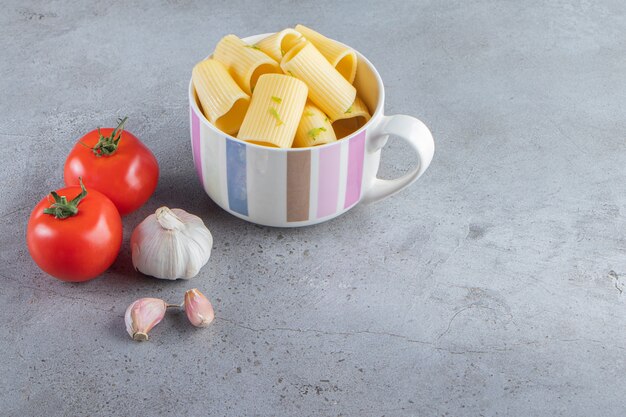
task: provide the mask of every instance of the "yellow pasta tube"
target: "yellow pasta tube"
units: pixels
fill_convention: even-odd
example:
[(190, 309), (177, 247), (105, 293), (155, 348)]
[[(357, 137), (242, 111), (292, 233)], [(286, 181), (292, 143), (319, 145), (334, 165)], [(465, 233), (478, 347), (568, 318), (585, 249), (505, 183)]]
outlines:
[(219, 129), (228, 134), (235, 134), (239, 129), (250, 103), (250, 98), (237, 84), (229, 74), (223, 64), (213, 59), (208, 59), (200, 62), (192, 69), (192, 82), (201, 105), (203, 113), (208, 120)]
[(227, 35), (217, 44), (213, 57), (224, 64), (228, 69), (231, 75), (237, 83), (247, 94), (251, 94), (260, 76), (266, 73), (281, 73), (280, 69), (276, 61), (262, 52), (255, 45), (248, 45), (235, 35)]
[(260, 50), (274, 59), (275, 61), (280, 62), (283, 56), (296, 44), (303, 39), (302, 35), (294, 29), (288, 28), (269, 36), (255, 44)]
[(363, 101), (357, 96), (353, 104), (340, 118), (333, 121), (332, 126), (336, 136), (339, 139), (347, 136), (353, 133), (367, 123), (371, 117), (367, 107)]
[(332, 142), (337, 140), (333, 129), (329, 119), (319, 108), (309, 101), (305, 105), (303, 113), (298, 126), (293, 144), (293, 147), (308, 147), (320, 145)]
[(264, 74), (259, 79), (251, 99), (250, 107), (243, 121), (237, 137), (243, 140), (265, 145), (283, 148), (291, 148), (295, 134), (307, 99), (308, 89), (305, 83), (293, 77), (282, 74)]
[(290, 50), (283, 58), (280, 65), (285, 72), (305, 82), (309, 89), (309, 99), (333, 120), (340, 118), (349, 108), (353, 103), (356, 97), (356, 90), (324, 57), (309, 41), (299, 43)]
[(355, 51), (305, 26), (301, 25), (297, 25), (295, 29), (314, 45), (337, 70), (343, 77), (351, 83), (353, 83), (355, 78), (357, 66), (357, 57)]

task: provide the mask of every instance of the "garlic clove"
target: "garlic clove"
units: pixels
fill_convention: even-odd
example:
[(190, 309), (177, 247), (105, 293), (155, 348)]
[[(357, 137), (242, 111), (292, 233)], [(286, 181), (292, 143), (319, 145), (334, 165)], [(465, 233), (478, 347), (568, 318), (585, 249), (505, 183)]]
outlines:
[(136, 227), (131, 236), (132, 261), (135, 269), (147, 275), (162, 279), (189, 279), (197, 275), (201, 267), (208, 263), (213, 243), (213, 237), (200, 218), (181, 209), (170, 209), (166, 207), (160, 207), (155, 213), (150, 215)]
[(211, 303), (199, 290), (194, 288), (185, 292), (183, 307), (190, 322), (197, 327), (207, 327), (214, 319), (214, 311)]
[(142, 298), (132, 303), (127, 309), (125, 313), (125, 323), (128, 334), (136, 341), (147, 341), (149, 331), (162, 320), (165, 315), (167, 305), (164, 300), (153, 298)]

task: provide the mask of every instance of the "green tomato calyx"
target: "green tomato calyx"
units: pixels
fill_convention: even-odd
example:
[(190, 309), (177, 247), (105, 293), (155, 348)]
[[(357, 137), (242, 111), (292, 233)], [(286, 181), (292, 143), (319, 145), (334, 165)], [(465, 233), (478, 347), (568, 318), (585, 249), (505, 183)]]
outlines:
[(109, 136), (103, 136), (99, 127), (98, 129), (99, 139), (95, 146), (91, 148), (94, 154), (98, 157), (105, 156), (109, 156), (115, 153), (118, 147), (120, 141), (122, 137), (122, 133), (124, 129), (125, 124), (129, 117), (125, 117), (118, 120), (118, 126), (113, 130)]
[(87, 195), (87, 191), (82, 181), (82, 178), (79, 177), (80, 186), (82, 190), (81, 193), (68, 202), (66, 196), (59, 196), (54, 190), (50, 194), (54, 199), (54, 203), (43, 211), (44, 214), (53, 215), (57, 219), (65, 219), (78, 214), (78, 205)]

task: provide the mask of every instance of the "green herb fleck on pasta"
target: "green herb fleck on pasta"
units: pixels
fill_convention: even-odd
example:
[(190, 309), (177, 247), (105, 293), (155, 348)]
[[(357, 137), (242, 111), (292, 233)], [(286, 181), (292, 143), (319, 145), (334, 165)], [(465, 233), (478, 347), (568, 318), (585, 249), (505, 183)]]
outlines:
[(327, 131), (326, 128), (322, 127), (318, 127), (310, 130), (307, 134), (314, 140), (319, 136), (321, 132), (325, 132)]
[(283, 124), (283, 122), (278, 112), (274, 107), (270, 107), (269, 110), (270, 115), (272, 115), (276, 120), (276, 126), (279, 126)]

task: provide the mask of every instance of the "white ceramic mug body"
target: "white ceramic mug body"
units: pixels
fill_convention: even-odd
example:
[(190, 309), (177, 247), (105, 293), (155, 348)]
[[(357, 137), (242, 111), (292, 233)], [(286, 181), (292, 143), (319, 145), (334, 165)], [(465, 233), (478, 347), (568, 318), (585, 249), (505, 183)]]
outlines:
[[(295, 227), (316, 224), (339, 216), (361, 201), (372, 202), (386, 197), (406, 187), (418, 178), (430, 164), (434, 151), (432, 135), (422, 122), (409, 116), (387, 116), (383, 115), (384, 101), (384, 88), (379, 74), (369, 61), (357, 52), (358, 62), (356, 78), (354, 84), (362, 99), (373, 113), (370, 121), (352, 135), (332, 143), (312, 148), (290, 149), (271, 148), (245, 142), (219, 131), (202, 115), (191, 81), (189, 88), (191, 140), (194, 164), (203, 188), (214, 202), (233, 215), (254, 223), (278, 227)], [(396, 180), (383, 180), (376, 178), (380, 160), (380, 153), (390, 133), (406, 140), (416, 152), (418, 164), (414, 170)], [(251, 45), (270, 34), (244, 38)]]

